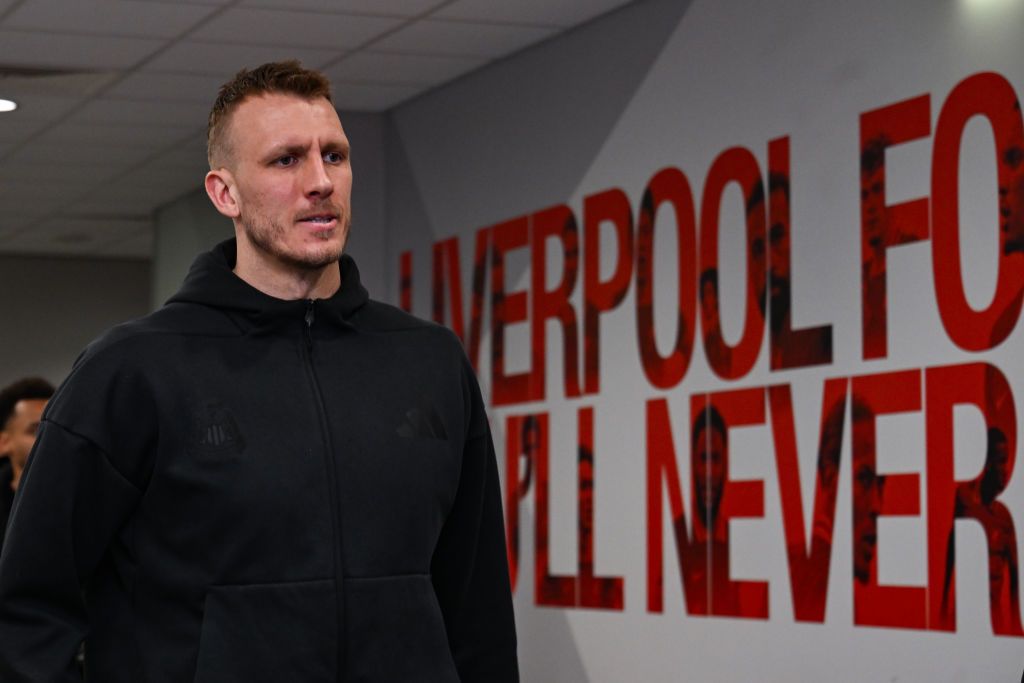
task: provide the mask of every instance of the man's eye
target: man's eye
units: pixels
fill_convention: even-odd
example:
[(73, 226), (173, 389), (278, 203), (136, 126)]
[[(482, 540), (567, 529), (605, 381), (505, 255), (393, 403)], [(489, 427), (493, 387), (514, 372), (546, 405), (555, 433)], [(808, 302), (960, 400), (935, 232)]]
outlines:
[(323, 156), (324, 161), (331, 164), (338, 164), (343, 162), (345, 158), (345, 155), (339, 152), (326, 152)]
[(297, 162), (297, 158), (293, 155), (286, 155), (275, 160), (274, 164), (281, 167), (286, 167), (294, 165)]

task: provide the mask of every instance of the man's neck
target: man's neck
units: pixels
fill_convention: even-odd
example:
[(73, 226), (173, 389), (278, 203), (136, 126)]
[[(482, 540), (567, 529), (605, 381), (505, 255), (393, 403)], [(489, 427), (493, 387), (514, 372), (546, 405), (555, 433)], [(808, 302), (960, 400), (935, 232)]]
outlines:
[(328, 298), (337, 292), (341, 285), (340, 269), (336, 261), (318, 269), (305, 269), (266, 259), (256, 258), (239, 250), (234, 272), (243, 281), (267, 295), (284, 300), (315, 299)]

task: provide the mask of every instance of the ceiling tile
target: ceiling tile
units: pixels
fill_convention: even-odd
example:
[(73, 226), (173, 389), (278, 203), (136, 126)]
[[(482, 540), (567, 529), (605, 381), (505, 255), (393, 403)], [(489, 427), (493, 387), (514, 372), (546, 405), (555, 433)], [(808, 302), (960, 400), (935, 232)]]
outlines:
[(409, 17), (421, 15), (444, 3), (443, 0), (242, 0), (241, 5), (247, 7), (256, 7), (344, 13), (348, 12), (403, 17)]
[(18, 181), (35, 184), (46, 183), (55, 183), (68, 186), (82, 186), (89, 187), (98, 182), (124, 171), (126, 167), (110, 164), (97, 164), (86, 166), (71, 166), (64, 164), (41, 164), (20, 164), (16, 166), (4, 164), (0, 164), (0, 182), (9, 183)]
[(27, 0), (13, 11), (3, 23), (4, 28), (15, 29), (33, 29), (45, 31), (143, 37), (174, 37), (182, 33), (211, 13), (215, 8), (187, 4), (149, 3), (145, 4), (122, 0), (78, 0), (71, 2), (64, 0)]
[(355, 15), (338, 15), (321, 13), (237, 8), (228, 10), (204, 25), (191, 36), (198, 40), (228, 40), (237, 41), (241, 37), (247, 42), (289, 46), (324, 48), (339, 50), (354, 48), (401, 24), (401, 19)]
[[(51, 123), (43, 120), (33, 120), (29, 118), (22, 119), (8, 118), (11, 114), (2, 114), (3, 118), (0, 118), (0, 142), (13, 144), (21, 141), (46, 128)], [(0, 150), (1, 155), (4, 150)]]
[(134, 65), (164, 45), (164, 40), (109, 36), (99, 40), (94, 36), (24, 31), (0, 30), (0, 64), (52, 68), (85, 69), (127, 68)]
[(113, 145), (82, 144), (78, 142), (58, 143), (42, 138), (9, 153), (3, 160), (3, 164), (17, 165), (21, 164), (42, 165), (59, 160), (62, 164), (86, 168), (98, 162), (104, 164), (114, 165), (126, 167), (138, 164), (155, 153), (152, 149)]
[(88, 185), (57, 182), (46, 183), (23, 181), (14, 182), (6, 181), (0, 187), (0, 206), (4, 207), (4, 211), (10, 211), (15, 214), (44, 215), (55, 212), (69, 202), (73, 201), (87, 193), (89, 189)]
[(161, 205), (193, 190), (202, 185), (202, 177), (196, 178), (186, 172), (181, 172), (181, 176), (168, 175), (165, 170), (158, 169), (151, 173), (145, 168), (121, 176), (84, 196), (78, 196), (67, 211), (71, 213), (87, 213), (96, 212), (113, 214), (148, 215)]
[[(409, 83), (433, 85), (448, 81), (487, 63), (487, 59), (476, 57), (459, 57), (412, 55), (360, 51), (344, 59), (335, 66), (327, 70), (326, 74), (336, 83), (348, 81), (400, 84)], [(336, 85), (336, 90), (344, 87)]]
[[(190, 127), (162, 125), (139, 125), (108, 123), (89, 123), (67, 122), (56, 126), (39, 136), (36, 142), (45, 145), (76, 145), (68, 150), (77, 155), (77, 145), (91, 147), (103, 146), (132, 148), (152, 151), (174, 145), (195, 131), (195, 126)], [(147, 155), (143, 154), (138, 159)]]
[(229, 79), (242, 68), (252, 68), (267, 62), (298, 58), (306, 66), (315, 68), (328, 62), (340, 54), (339, 50), (322, 50), (259, 45), (195, 42), (179, 42), (146, 65), (152, 70), (214, 75), (225, 81)]
[(437, 55), (472, 56), (491, 58), (507, 55), (553, 35), (557, 32), (555, 28), (425, 20), (421, 20), (372, 45), (374, 50)]
[(233, 3), (237, 0), (123, 0), (126, 2), (130, 2), (134, 4), (150, 5), (151, 4), (183, 4), (213, 6), (221, 6)]
[(123, 123), (141, 125), (169, 125), (194, 128), (205, 126), (209, 111), (209, 105), (197, 103), (171, 102), (160, 102), (103, 98), (89, 103), (68, 119), (71, 123), (84, 123), (117, 124)]
[(109, 89), (105, 94), (115, 98), (140, 99), (202, 103), (211, 107), (221, 86), (226, 79), (215, 76), (188, 74), (162, 73), (144, 70), (134, 72)]
[(511, 2), (504, 0), (456, 0), (439, 10), (432, 17), (496, 23), (512, 23), (555, 26), (566, 28), (580, 24), (618, 7), (629, 4), (630, 0), (518, 0)]
[(333, 98), (335, 106), (340, 110), (363, 111), (384, 111), (408, 99), (425, 90), (425, 86), (405, 85), (380, 85), (358, 84), (345, 84), (334, 88)]

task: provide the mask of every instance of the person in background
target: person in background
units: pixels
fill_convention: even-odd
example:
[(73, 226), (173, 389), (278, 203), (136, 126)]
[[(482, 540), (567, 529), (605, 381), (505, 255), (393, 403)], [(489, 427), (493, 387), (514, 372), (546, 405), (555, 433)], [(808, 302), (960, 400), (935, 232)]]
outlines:
[(13, 500), (28, 458), (36, 439), (36, 435), (45, 406), (54, 392), (53, 386), (46, 380), (38, 377), (28, 377), (17, 381), (0, 390), (0, 547), (2, 547)]

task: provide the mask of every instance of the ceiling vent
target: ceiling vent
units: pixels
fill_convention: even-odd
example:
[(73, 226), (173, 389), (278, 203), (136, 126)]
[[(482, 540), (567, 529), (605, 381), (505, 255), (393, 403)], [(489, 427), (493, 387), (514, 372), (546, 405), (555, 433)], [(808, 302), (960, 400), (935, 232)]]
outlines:
[(0, 64), (0, 91), (7, 95), (41, 95), (86, 97), (92, 95), (115, 79), (120, 74), (109, 71), (91, 71), (71, 69), (40, 68)]

